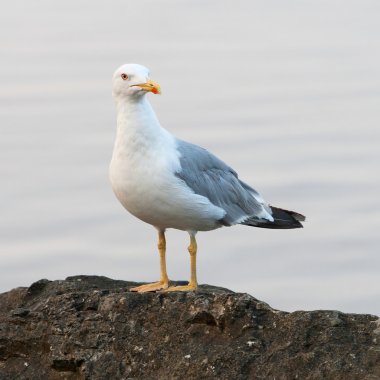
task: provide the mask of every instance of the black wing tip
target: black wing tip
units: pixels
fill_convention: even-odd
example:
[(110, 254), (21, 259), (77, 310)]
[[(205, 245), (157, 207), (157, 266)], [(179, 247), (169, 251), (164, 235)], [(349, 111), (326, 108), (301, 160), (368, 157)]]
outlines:
[(276, 220), (277, 216), (280, 220), (284, 217), (287, 219), (292, 219), (299, 222), (302, 222), (306, 221), (306, 217), (304, 215), (294, 211), (283, 209), (278, 207), (270, 206), (272, 211), (272, 215)]
[(249, 219), (240, 224), (252, 226), (260, 228), (275, 229), (290, 229), (303, 228), (302, 222), (306, 220), (305, 216), (299, 213), (271, 206), (272, 214), (274, 220), (273, 222), (266, 220)]
[(276, 222), (277, 221), (272, 222), (268, 221), (262, 222), (256, 220), (252, 221), (248, 220), (240, 224), (256, 227), (258, 228), (275, 229), (293, 229), (304, 228), (304, 227), (300, 222), (296, 221), (292, 223)]
[(300, 222), (305, 222), (306, 220), (306, 216), (303, 215), (299, 213), (295, 212), (291, 212), (291, 214), (293, 217), (295, 219)]

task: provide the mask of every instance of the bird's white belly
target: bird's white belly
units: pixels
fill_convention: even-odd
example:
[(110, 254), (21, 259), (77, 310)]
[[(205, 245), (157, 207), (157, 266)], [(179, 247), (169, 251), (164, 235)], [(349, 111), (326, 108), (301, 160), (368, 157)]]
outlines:
[(224, 210), (211, 204), (207, 198), (196, 194), (190, 189), (167, 167), (155, 159), (150, 160), (145, 156), (143, 160), (136, 158), (132, 160), (126, 158), (113, 156), (110, 168), (110, 177), (113, 189), (118, 199), (129, 212), (138, 218), (158, 228), (172, 228), (189, 231), (206, 231), (220, 227), (219, 221), (225, 214)]

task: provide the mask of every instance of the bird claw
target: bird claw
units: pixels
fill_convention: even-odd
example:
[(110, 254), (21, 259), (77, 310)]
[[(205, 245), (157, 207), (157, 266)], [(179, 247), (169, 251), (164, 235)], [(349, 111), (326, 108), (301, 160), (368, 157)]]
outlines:
[(169, 286), (169, 282), (167, 281), (158, 281), (158, 282), (141, 285), (130, 289), (128, 289), (132, 292), (140, 292), (138, 293), (152, 292), (160, 290), (166, 290)]
[(163, 292), (173, 292), (182, 291), (180, 292), (189, 291), (195, 291), (197, 288), (197, 284), (194, 284), (190, 283), (188, 285), (178, 286), (174, 286), (168, 287), (168, 288), (163, 290)]

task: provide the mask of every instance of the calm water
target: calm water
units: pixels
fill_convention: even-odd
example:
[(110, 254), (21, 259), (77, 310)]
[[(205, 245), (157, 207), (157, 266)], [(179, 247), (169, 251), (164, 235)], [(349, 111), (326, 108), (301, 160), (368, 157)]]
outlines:
[[(0, 292), (43, 278), (59, 279), (76, 274), (95, 274), (131, 280), (156, 280), (158, 273), (155, 230), (126, 213), (114, 197), (107, 177), (115, 130), (115, 112), (111, 94), (111, 75), (124, 62), (138, 62), (150, 67), (153, 79), (161, 84), (164, 95), (150, 98), (162, 124), (176, 135), (208, 148), (237, 170), (242, 178), (262, 193), (270, 203), (307, 214), (308, 220), (304, 230), (276, 231), (239, 227), (199, 234), (199, 280), (252, 294), (278, 308), (289, 310), (323, 308), (380, 314), (380, 178), (379, 174), (380, 72), (380, 4), (376, 1), (215, 1), (64, 1), (15, 1), (5, 4), (0, 15), (0, 171), (1, 175), (0, 254)], [(188, 279), (187, 233), (168, 231), (168, 270), (173, 279)]]

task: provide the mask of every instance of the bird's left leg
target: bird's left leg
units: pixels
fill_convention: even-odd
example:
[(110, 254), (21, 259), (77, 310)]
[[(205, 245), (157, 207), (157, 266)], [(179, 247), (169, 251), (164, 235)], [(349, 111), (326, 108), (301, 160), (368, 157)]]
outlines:
[(169, 280), (166, 269), (166, 247), (165, 230), (159, 230), (158, 248), (160, 256), (160, 280), (154, 283), (146, 284), (136, 287), (130, 289), (130, 291), (137, 292), (147, 292), (165, 289), (167, 289), (169, 285)]
[(173, 291), (191, 291), (196, 289), (198, 285), (197, 283), (196, 268), (197, 243), (195, 237), (196, 232), (190, 232), (190, 244), (188, 248), (188, 250), (190, 255), (191, 267), (191, 277), (189, 282), (188, 285), (182, 286), (172, 286), (165, 290), (166, 292)]

